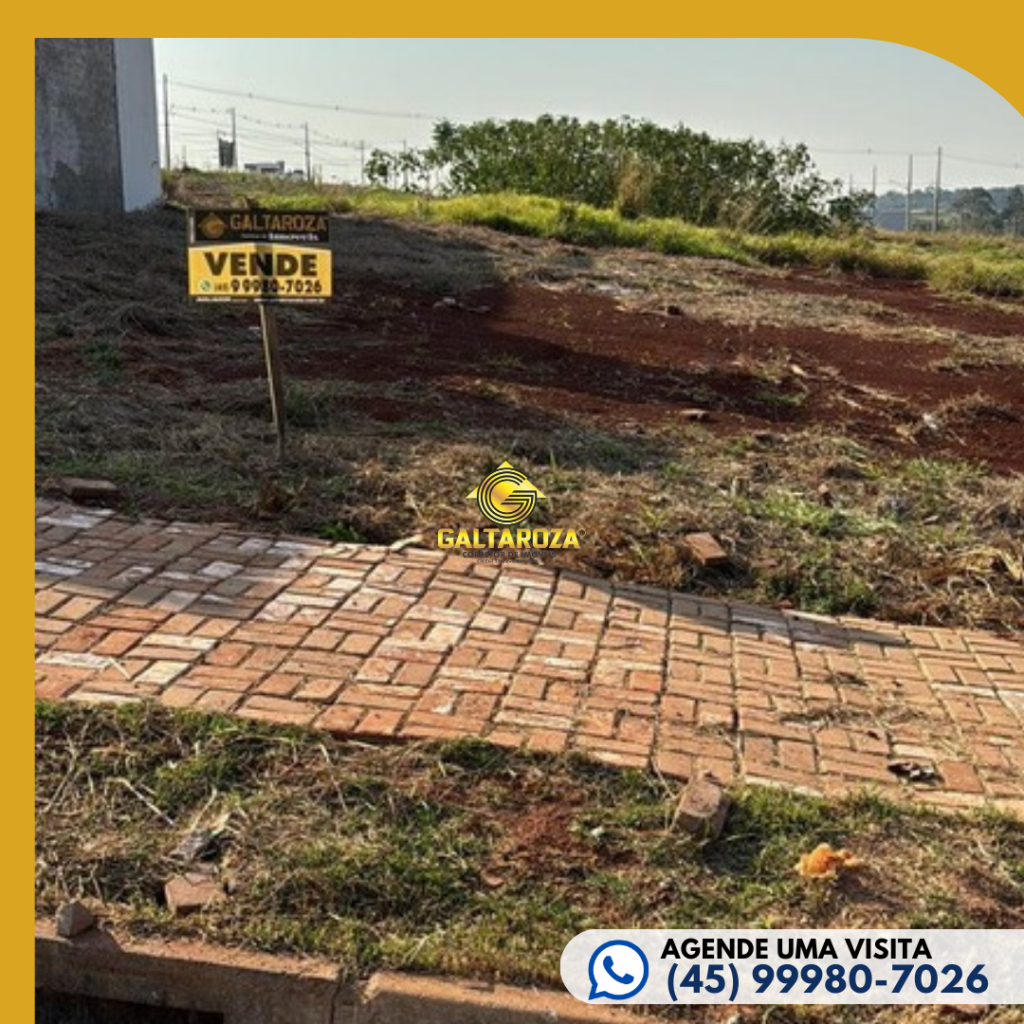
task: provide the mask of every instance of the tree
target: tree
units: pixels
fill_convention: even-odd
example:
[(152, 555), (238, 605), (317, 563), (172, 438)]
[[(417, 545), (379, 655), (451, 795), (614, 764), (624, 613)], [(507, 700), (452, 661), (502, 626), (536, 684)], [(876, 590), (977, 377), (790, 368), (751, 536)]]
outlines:
[(1002, 224), (1004, 231), (1014, 236), (1024, 236), (1024, 189), (1019, 185), (1011, 189), (1007, 196), (1002, 216)]
[(991, 194), (985, 188), (975, 187), (966, 190), (956, 197), (952, 207), (959, 217), (961, 230), (980, 233), (991, 233), (998, 229), (1000, 222), (1000, 217)]
[(864, 227), (871, 221), (874, 196), (871, 192), (861, 190), (830, 200), (828, 204), (831, 219), (834, 225), (842, 231), (854, 231)]
[(397, 159), (394, 155), (382, 150), (374, 148), (371, 152), (365, 164), (364, 172), (367, 180), (372, 187), (387, 188), (398, 178)]
[(818, 233), (830, 228), (828, 202), (838, 190), (837, 184), (821, 178), (805, 145), (772, 146), (753, 140), (721, 140), (679, 125), (672, 128), (629, 118), (596, 122), (546, 115), (533, 120), (483, 121), (463, 125), (441, 120), (435, 127), (432, 147), (421, 153), (422, 167), (436, 172), (446, 192), (458, 195), (503, 192), (544, 196), (570, 204), (582, 203), (601, 208), (616, 208), (625, 217), (677, 217), (698, 225), (715, 225), (765, 233), (799, 230)]

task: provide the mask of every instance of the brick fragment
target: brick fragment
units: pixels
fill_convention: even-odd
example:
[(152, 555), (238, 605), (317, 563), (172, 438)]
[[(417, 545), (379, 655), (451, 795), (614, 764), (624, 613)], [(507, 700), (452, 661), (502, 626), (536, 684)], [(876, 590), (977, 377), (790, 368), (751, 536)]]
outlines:
[(672, 818), (672, 826), (702, 840), (714, 840), (720, 836), (724, 828), (731, 802), (729, 795), (717, 781), (704, 777), (691, 779), (683, 790)]
[(684, 538), (684, 542), (691, 553), (701, 565), (709, 567), (720, 566), (728, 562), (728, 555), (713, 535), (707, 532), (687, 534)]

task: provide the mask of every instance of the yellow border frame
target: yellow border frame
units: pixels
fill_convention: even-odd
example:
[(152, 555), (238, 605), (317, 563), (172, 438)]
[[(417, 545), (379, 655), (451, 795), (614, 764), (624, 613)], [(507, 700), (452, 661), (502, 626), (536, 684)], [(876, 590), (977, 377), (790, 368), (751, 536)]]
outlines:
[[(620, 32), (625, 27), (648, 26), (662, 37), (722, 38), (741, 30), (745, 38), (850, 38), (855, 25), (877, 20), (892, 32), (888, 41), (918, 49), (955, 64), (984, 81), (1024, 115), (1024, 67), (1020, 55), (1020, 31), (1024, 23), (1016, 4), (995, 2), (981, 19), (962, 18), (952, 7), (938, 13), (897, 7), (840, 8), (832, 4), (733, 4), (710, 13), (694, 10), (694, 6), (569, 4), (557, 5), (529, 0), (514, 7), (517, 24), (543, 29), (543, 36), (575, 37), (604, 28)], [(0, 849), (5, 868), (3, 941), (6, 978), (17, 981), (4, 996), (5, 1019), (15, 1022), (32, 1020), (33, 992), (29, 985), (33, 964), (34, 891), (29, 878), (29, 835), (33, 833), (31, 712), (27, 687), (21, 681), (21, 670), (29, 671), (27, 635), (32, 627), (28, 605), (22, 598), (32, 531), (27, 505), (19, 499), (2, 505), (4, 535), (12, 539), (14, 582), (2, 590), (4, 633), (15, 659), (5, 684), (15, 704), (4, 717), (8, 725), (2, 753), (5, 841)], [(14, 279), (8, 293), (18, 298), (15, 313), (4, 339), (5, 360), (13, 387), (5, 397), (3, 412), (9, 472), (19, 481), (33, 476), (33, 451), (29, 440), (34, 420), (34, 325), (28, 302), (34, 265), (24, 247), (10, 245), (3, 258)], [(490, 28), (510, 29), (507, 10), (480, 4), (433, 6), (391, 3), (387, 21), (350, 5), (335, 7), (337, 27), (345, 36), (375, 36), (388, 27), (399, 28), (403, 36), (419, 28), (431, 33), (444, 26), (470, 27), (480, 37)], [(108, 22), (114, 13), (125, 37), (152, 25), (122, 4), (51, 5), (36, 36), (64, 36)], [(15, 47), (3, 64), (11, 132), (34, 131), (34, 94), (29, 99), (28, 84), (34, 65), (34, 47)], [(258, 0), (220, 12), (235, 25), (268, 27), (295, 20), (293, 10)], [(20, 194), (24, 164), (9, 156), (2, 170), (7, 198)], [(34, 218), (26, 212), (18, 220), (34, 243)], [(309, 11), (323, 28), (331, 9), (319, 6)], [(192, 28), (197, 20), (194, 9), (184, 8)]]

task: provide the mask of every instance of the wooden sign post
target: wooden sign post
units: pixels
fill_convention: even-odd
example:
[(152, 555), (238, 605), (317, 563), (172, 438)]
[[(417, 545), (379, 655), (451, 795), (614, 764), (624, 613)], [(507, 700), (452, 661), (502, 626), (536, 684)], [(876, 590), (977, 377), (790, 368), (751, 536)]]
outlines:
[(259, 307), (264, 355), (268, 377), (272, 415), (277, 438), (277, 450), (279, 461), (284, 459), (286, 427), (286, 414), (283, 375), (281, 369), (276, 310), (272, 304), (260, 303)]
[(259, 304), (261, 331), (279, 459), (283, 459), (286, 434), (284, 388), (275, 308), (278, 303), (324, 302), (332, 293), (331, 251), (329, 247), (329, 215), (326, 211), (304, 212), (252, 209), (191, 210), (189, 220), (189, 295), (199, 301), (253, 301)]

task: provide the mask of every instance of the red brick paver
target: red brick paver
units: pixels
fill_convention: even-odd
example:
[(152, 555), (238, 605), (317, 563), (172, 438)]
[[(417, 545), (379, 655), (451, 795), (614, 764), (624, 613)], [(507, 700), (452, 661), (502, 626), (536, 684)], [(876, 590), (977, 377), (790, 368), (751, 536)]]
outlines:
[[(563, 571), (520, 565), (490, 566), (441, 551), (376, 547), (254, 535), (223, 527), (125, 519), (114, 514), (40, 501), (36, 521), (36, 693), (43, 698), (120, 703), (151, 697), (173, 706), (215, 709), (263, 720), (302, 724), (366, 738), (483, 737), (500, 744), (547, 751), (577, 750), (614, 765), (655, 768), (677, 778), (698, 773), (829, 794), (865, 785), (943, 806), (972, 807), (988, 803), (1024, 812), (1024, 641), (971, 630), (939, 630), (773, 610), (642, 587), (616, 586)], [(937, 771), (936, 784), (909, 784), (890, 769), (902, 761)]]

